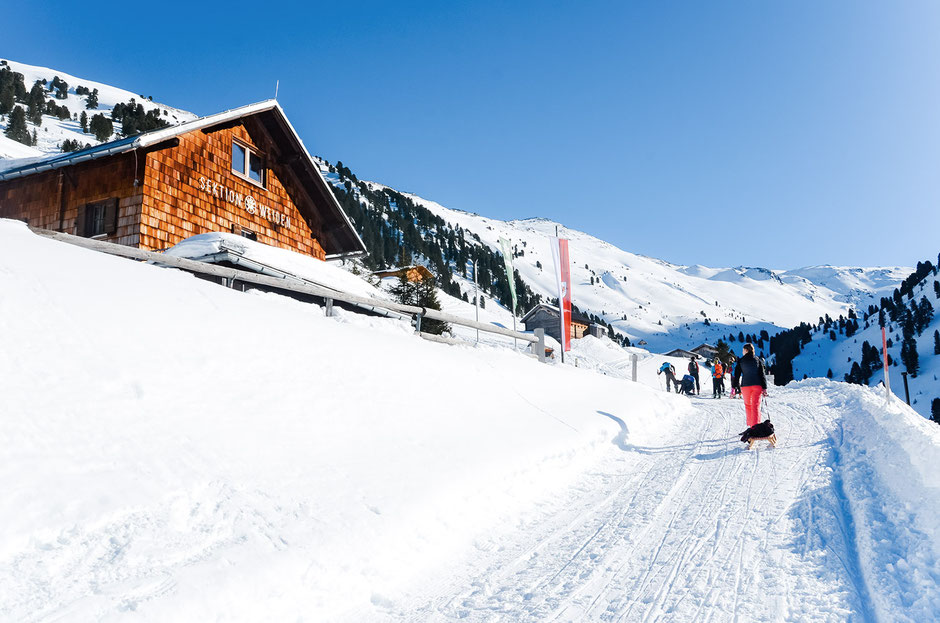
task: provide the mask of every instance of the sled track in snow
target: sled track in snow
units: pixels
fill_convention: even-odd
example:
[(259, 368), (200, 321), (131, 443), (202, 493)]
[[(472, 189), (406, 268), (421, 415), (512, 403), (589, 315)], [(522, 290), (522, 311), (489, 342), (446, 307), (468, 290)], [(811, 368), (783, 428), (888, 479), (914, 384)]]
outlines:
[(872, 620), (869, 596), (859, 569), (848, 510), (833, 474), (835, 455), (830, 437), (838, 425), (836, 412), (809, 415), (815, 398), (809, 392), (775, 391), (769, 407), (782, 445), (748, 451), (736, 438), (744, 427), (743, 404), (736, 400), (693, 399), (696, 410), (682, 425), (682, 432), (661, 446), (642, 447), (614, 444), (597, 466), (556, 499), (546, 501), (523, 524), (483, 539), (471, 557), (450, 569), (449, 577), (375, 613), (383, 621), (598, 621), (613, 622), (814, 620), (819, 621)]

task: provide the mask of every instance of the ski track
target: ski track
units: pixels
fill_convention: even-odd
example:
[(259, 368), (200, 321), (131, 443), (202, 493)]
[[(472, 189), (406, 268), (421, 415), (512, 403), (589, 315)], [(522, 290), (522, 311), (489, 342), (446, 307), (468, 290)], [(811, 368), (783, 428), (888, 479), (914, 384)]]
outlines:
[(838, 477), (836, 442), (840, 428), (839, 412), (821, 405), (814, 392), (775, 388), (767, 406), (778, 433), (779, 447), (772, 449), (763, 442), (750, 452), (736, 437), (745, 427), (741, 400), (694, 398), (695, 411), (680, 427), (681, 432), (657, 448), (614, 444), (592, 471), (518, 523), (479, 541), (472, 555), (395, 602), (378, 605), (368, 618), (391, 621), (586, 621), (654, 623), (668, 621), (875, 621), (869, 592), (860, 569), (852, 521)]

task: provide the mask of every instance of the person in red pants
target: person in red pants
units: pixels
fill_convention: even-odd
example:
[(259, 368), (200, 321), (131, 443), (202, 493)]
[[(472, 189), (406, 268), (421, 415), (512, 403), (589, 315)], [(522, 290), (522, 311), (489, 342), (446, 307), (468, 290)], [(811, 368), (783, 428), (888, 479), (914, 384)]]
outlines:
[(735, 384), (740, 388), (745, 405), (747, 426), (750, 427), (761, 422), (760, 411), (760, 404), (762, 396), (767, 396), (767, 386), (764, 368), (754, 354), (754, 348), (752, 344), (748, 343), (743, 346), (743, 353), (736, 365), (733, 376)]

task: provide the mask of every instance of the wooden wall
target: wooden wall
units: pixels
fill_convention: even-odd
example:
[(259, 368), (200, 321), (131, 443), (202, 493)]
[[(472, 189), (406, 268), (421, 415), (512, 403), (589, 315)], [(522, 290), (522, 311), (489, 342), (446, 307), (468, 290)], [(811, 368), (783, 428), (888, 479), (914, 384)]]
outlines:
[[(119, 199), (117, 233), (101, 239), (151, 250), (163, 250), (193, 235), (217, 231), (241, 234), (242, 227), (255, 232), (259, 242), (325, 259), (325, 252), (318, 240), (321, 236), (316, 223), (308, 223), (299, 212), (269, 161), (265, 188), (237, 176), (231, 169), (232, 140), (236, 137), (250, 147), (256, 144), (241, 124), (207, 133), (197, 130), (179, 136), (179, 144), (146, 153), (129, 153), (106, 157), (0, 183), (0, 217), (25, 220), (32, 226), (75, 234), (79, 205), (115, 197)], [(244, 201), (250, 195), (260, 207), (253, 215)], [(273, 220), (261, 212), (262, 205), (283, 216)], [(240, 204), (229, 201), (231, 196), (240, 197)], [(207, 189), (201, 188), (200, 177), (207, 181)], [(135, 187), (135, 176), (141, 183)], [(217, 192), (224, 187), (228, 193)]]
[[(152, 250), (162, 250), (192, 235), (217, 231), (240, 233), (242, 228), (256, 232), (258, 242), (302, 252), (324, 260), (326, 253), (317, 240), (320, 236), (300, 214), (268, 159), (266, 189), (236, 175), (231, 168), (231, 154), (233, 137), (257, 149), (256, 144), (243, 125), (206, 132), (198, 130), (181, 135), (179, 145), (148, 154), (144, 182), (143, 208), (140, 229), (140, 247)], [(250, 196), (261, 206), (265, 206), (289, 218), (289, 225), (266, 218), (260, 211), (250, 214), (245, 204), (246, 196)], [(241, 198), (241, 204), (230, 202), (232, 195)], [(200, 177), (208, 181), (208, 188), (202, 188)]]
[(142, 201), (142, 188), (134, 186), (134, 154), (122, 154), (11, 180), (0, 183), (0, 218), (24, 220), (31, 226), (76, 234), (76, 220), (79, 206), (92, 202), (117, 197), (119, 201), (117, 233), (100, 239), (136, 247), (140, 241), (139, 230)]
[[(550, 336), (560, 343), (560, 321), (557, 313), (553, 313), (543, 308), (538, 310), (534, 313), (526, 320), (525, 325), (526, 331), (532, 331), (537, 328), (541, 328), (545, 330), (545, 334)], [(588, 330), (588, 326), (573, 320), (570, 324), (570, 339), (582, 339)]]

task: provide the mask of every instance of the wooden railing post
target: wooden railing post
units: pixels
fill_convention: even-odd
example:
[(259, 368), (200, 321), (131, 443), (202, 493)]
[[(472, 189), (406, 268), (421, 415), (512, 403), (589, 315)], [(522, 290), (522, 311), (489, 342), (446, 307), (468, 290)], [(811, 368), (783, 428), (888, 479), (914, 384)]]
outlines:
[(420, 333), (421, 332), (421, 328), (423, 313), (419, 312), (416, 316), (416, 332)]
[(631, 355), (632, 365), (632, 382), (636, 382), (638, 378), (638, 356), (635, 352)]
[(325, 315), (328, 317), (332, 317), (333, 313), (333, 298), (325, 298)]
[(536, 352), (539, 362), (546, 363), (545, 344), (545, 335), (544, 328), (534, 328), (534, 334), (537, 339), (537, 341), (532, 344), (532, 347), (536, 349)]

